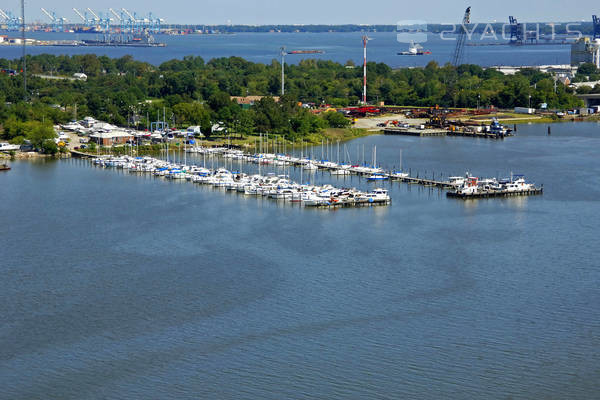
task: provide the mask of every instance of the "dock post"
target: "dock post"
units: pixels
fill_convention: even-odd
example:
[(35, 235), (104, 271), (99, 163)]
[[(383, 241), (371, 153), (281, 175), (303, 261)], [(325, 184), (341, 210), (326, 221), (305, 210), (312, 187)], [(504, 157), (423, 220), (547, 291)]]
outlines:
[(548, 126), (548, 135), (551, 135), (551, 126)]
[(517, 132), (517, 126), (518, 125), (514, 124), (513, 131), (516, 132)]

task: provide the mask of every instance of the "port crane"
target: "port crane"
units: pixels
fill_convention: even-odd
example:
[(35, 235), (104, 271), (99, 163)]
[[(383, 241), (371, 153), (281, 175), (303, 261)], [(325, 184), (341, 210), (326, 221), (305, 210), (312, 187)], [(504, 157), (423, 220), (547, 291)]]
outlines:
[(466, 25), (470, 24), (471, 9), (470, 5), (466, 10), (463, 18), (462, 23), (459, 29), (458, 36), (454, 53), (452, 61), (452, 65), (458, 66), (462, 63), (462, 59), (464, 55), (464, 51), (466, 38)]
[(74, 8), (73, 9), (73, 10), (82, 20), (85, 26), (90, 27), (90, 29), (93, 25), (93, 20), (88, 18), (87, 13), (82, 14), (78, 9)]
[(7, 29), (7, 30), (11, 31), (15, 31), (20, 29), (21, 22), (21, 18), (17, 17), (14, 17), (10, 11), (6, 12), (0, 9), (0, 17), (4, 19), (6, 21)]
[(281, 95), (283, 96), (285, 93), (285, 57), (288, 55), (317, 54), (322, 54), (325, 52), (321, 50), (299, 50), (287, 51), (285, 46), (280, 48), (281, 62)]
[(121, 26), (121, 32), (124, 33), (126, 29), (126, 19), (125, 15), (121, 10), (121, 13), (119, 15), (114, 9), (110, 8), (109, 7), (109, 12), (113, 14), (118, 21)]
[(59, 32), (65, 31), (64, 30), (64, 25), (67, 21), (67, 19), (63, 17), (56, 17), (56, 16), (55, 12), (50, 12), (46, 10), (46, 9), (42, 7), (41, 10), (44, 14), (46, 14), (51, 21), (53, 26), (54, 31)]
[(154, 33), (160, 33), (161, 28), (161, 24), (165, 21), (161, 18), (155, 18), (151, 12), (150, 12), (148, 16), (149, 24), (149, 29)]
[(95, 19), (93, 20), (95, 25), (99, 25), (105, 33), (110, 31), (111, 20), (112, 21), (109, 17), (105, 18), (102, 18), (102, 14), (99, 15), (95, 13), (92, 9), (88, 7), (87, 9), (90, 13)]
[(135, 13), (130, 13), (127, 9), (123, 8), (121, 8), (121, 10), (128, 19), (124, 20), (127, 25), (130, 33), (137, 33), (140, 29), (140, 22), (137, 17)]

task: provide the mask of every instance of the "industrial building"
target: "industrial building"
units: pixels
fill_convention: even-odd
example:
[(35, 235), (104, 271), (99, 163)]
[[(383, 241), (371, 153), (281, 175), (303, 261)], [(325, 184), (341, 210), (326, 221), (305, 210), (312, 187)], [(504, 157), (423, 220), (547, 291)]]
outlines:
[(600, 68), (600, 39), (592, 39), (588, 37), (584, 37), (574, 42), (571, 46), (571, 66), (578, 66), (584, 63), (592, 63), (596, 65), (596, 67)]

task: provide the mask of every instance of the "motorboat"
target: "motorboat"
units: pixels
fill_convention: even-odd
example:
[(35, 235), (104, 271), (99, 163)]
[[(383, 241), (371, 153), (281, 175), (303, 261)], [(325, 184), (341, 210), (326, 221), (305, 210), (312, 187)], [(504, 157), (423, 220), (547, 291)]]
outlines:
[(367, 177), (368, 182), (369, 181), (378, 181), (387, 180), (388, 178), (388, 176), (382, 173), (374, 173)]

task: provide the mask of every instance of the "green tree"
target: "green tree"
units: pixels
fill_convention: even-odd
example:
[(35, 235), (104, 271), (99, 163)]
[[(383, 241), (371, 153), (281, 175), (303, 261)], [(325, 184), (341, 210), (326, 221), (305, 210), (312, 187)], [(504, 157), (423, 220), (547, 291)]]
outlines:
[(346, 128), (350, 125), (350, 121), (342, 114), (334, 111), (330, 111), (323, 114), (323, 118), (327, 123), (329, 127), (334, 128)]

